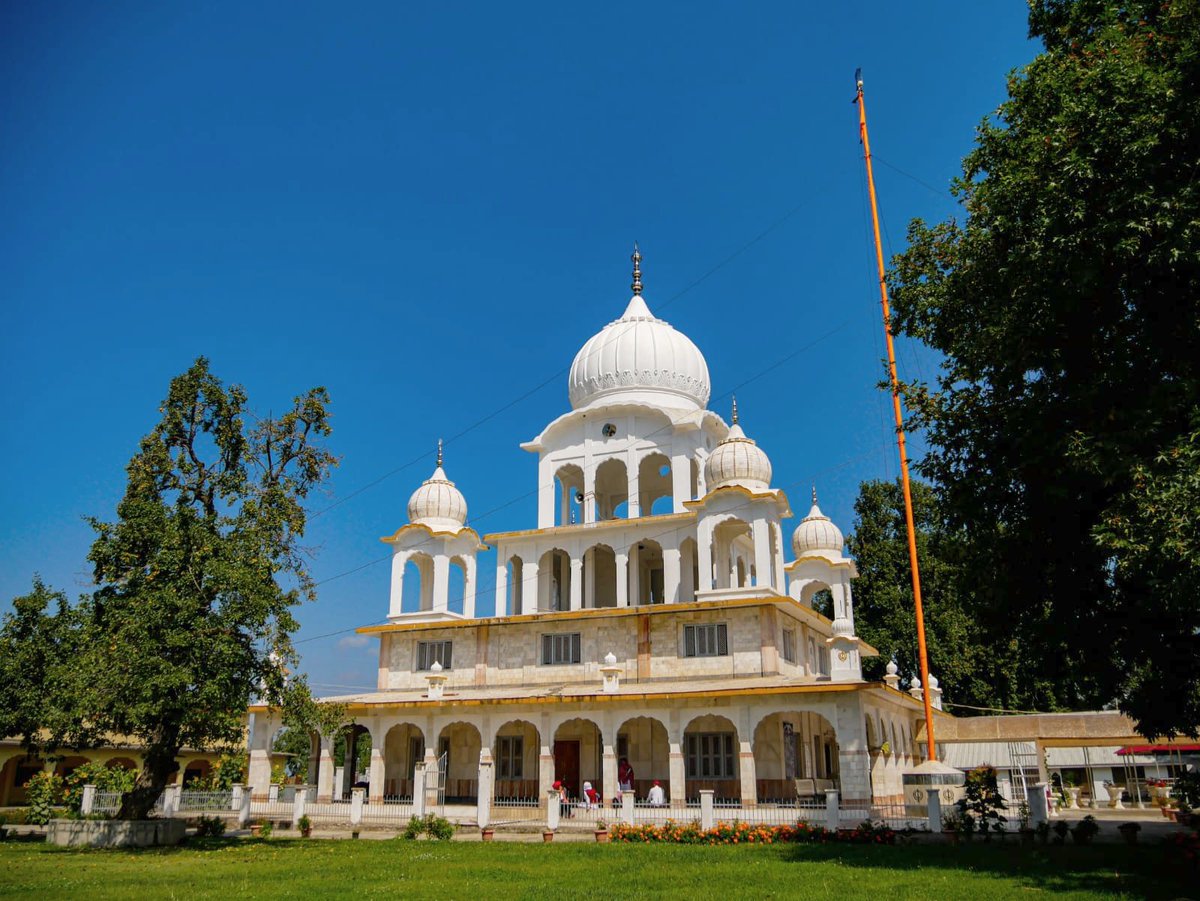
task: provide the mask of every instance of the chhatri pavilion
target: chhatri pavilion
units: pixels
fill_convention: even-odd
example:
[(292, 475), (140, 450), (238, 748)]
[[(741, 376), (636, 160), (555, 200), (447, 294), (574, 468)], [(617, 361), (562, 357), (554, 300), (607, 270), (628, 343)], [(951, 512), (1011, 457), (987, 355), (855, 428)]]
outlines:
[[(643, 295), (639, 254), (635, 249), (632, 295), (622, 314), (583, 343), (569, 370), (569, 409), (520, 447), (537, 457), (537, 527), (481, 536), (467, 524), (467, 500), (448, 475), (439, 449), (437, 467), (408, 500), (408, 522), (383, 540), (393, 552), (387, 622), (357, 630), (380, 639), (377, 690), (343, 697), (353, 734), (371, 734), (368, 800), (412, 797), (414, 774), (440, 765), (447, 799), (476, 803), (481, 792), (499, 800), (541, 798), (556, 780), (574, 797), (590, 781), (607, 800), (618, 794), (618, 761), (628, 759), (639, 801), (658, 780), (673, 803), (694, 799), (702, 789), (746, 807), (836, 788), (846, 803), (901, 801), (901, 773), (919, 762), (920, 689), (901, 691), (892, 665), (886, 684), (863, 681), (861, 658), (879, 653), (856, 637), (852, 586), (856, 565), (843, 554), (843, 535), (814, 502), (786, 540), (784, 521), (793, 516), (788, 496), (772, 484), (772, 462), (739, 420), (735, 401), (730, 423), (709, 408), (710, 378), (704, 355), (689, 338), (653, 314)], [(308, 778), (320, 800), (346, 796), (359, 776), (333, 759), (331, 736), (315, 736)], [(270, 778), (269, 751), (281, 724), (278, 711), (257, 706), (251, 731), (250, 781), (255, 795), (265, 795)], [(495, 616), (477, 617), (478, 554), (495, 548)], [(827, 591), (832, 620), (814, 609), (814, 596)]]

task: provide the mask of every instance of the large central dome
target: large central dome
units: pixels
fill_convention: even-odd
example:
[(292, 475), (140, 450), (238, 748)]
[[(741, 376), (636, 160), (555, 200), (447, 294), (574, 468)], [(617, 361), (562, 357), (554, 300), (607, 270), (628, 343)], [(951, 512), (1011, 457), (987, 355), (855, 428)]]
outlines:
[(640, 254), (635, 247), (633, 295), (622, 317), (609, 324), (585, 343), (574, 359), (569, 373), (569, 396), (572, 407), (578, 409), (600, 399), (609, 404), (627, 401), (656, 403), (674, 407), (705, 408), (711, 392), (708, 369), (704, 357), (692, 341), (665, 321), (655, 318), (641, 296)]

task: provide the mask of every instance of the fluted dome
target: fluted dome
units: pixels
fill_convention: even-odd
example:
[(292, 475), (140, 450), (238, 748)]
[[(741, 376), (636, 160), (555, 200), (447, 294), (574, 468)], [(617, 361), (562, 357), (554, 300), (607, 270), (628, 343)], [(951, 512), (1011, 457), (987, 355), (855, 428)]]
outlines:
[(671, 405), (704, 408), (710, 396), (711, 388), (707, 364), (702, 354), (689, 338), (664, 321), (654, 317), (640, 294), (634, 294), (622, 317), (612, 322), (586, 342), (575, 357), (569, 372), (569, 396), (572, 407), (578, 409), (599, 398), (610, 402), (660, 400), (670, 397)]
[(820, 511), (814, 495), (813, 505), (808, 514), (799, 524), (793, 534), (793, 549), (797, 557), (807, 553), (822, 552), (834, 553), (840, 555), (844, 546), (844, 536), (833, 522)]
[(447, 477), (442, 467), (439, 454), (438, 464), (432, 476), (415, 491), (408, 502), (408, 516), (411, 523), (425, 525), (436, 531), (451, 531), (456, 532), (463, 527), (467, 514), (467, 504), (464, 496)]
[(726, 438), (720, 442), (707, 459), (705, 466), (705, 477), (708, 490), (734, 485), (758, 492), (769, 490), (772, 468), (768, 457), (752, 440), (746, 437), (737, 420), (735, 401), (733, 423)]

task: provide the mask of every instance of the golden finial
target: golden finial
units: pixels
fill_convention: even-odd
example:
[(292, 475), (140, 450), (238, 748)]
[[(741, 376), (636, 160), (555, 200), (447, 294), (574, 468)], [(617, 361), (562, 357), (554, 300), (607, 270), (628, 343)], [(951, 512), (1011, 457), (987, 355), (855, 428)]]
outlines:
[(436, 465), (440, 468), (443, 464), (443, 442), (440, 438), (437, 445), (437, 460)]
[(739, 421), (738, 410), (736, 396), (732, 396), (732, 415), (731, 413), (732, 424), (736, 425)]
[(815, 507), (817, 504), (817, 491), (814, 483), (812, 487), (812, 502)]
[(633, 281), (631, 287), (635, 295), (641, 295), (642, 291), (642, 286), (640, 265), (641, 257), (637, 242), (635, 240), (634, 250), (631, 259), (633, 263)]

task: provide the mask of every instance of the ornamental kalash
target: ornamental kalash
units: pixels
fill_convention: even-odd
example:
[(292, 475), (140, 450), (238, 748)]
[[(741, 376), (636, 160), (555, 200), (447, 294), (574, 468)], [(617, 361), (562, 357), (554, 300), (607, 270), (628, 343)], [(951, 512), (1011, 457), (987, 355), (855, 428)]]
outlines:
[[(332, 736), (314, 736), (308, 776), (318, 802), (347, 797), (365, 781), (367, 804), (410, 801), (435, 782), (445, 804), (537, 804), (555, 785), (567, 799), (585, 799), (587, 782), (605, 806), (624, 793), (679, 806), (710, 790), (718, 804), (745, 809), (825, 800), (830, 789), (848, 806), (903, 803), (902, 772), (920, 762), (916, 736), (922, 717), (919, 689), (900, 691), (893, 664), (885, 684), (863, 681), (860, 660), (878, 652), (856, 637), (852, 586), (856, 565), (843, 554), (843, 534), (814, 502), (789, 537), (793, 558), (788, 562), (783, 521), (793, 515), (788, 497), (772, 483), (772, 463), (733, 409), (730, 423), (708, 408), (711, 381), (704, 355), (689, 338), (653, 314), (643, 295), (639, 255), (635, 249), (632, 296), (622, 314), (585, 342), (569, 368), (569, 410), (520, 447), (537, 457), (537, 528), (481, 536), (466, 524), (468, 504), (441, 460), (408, 501), (408, 523), (383, 539), (393, 550), (387, 623), (357, 630), (380, 638), (377, 691), (333, 699), (347, 705), (346, 757), (334, 761)], [(281, 724), (277, 710), (253, 708), (250, 779), (254, 796), (265, 796), (270, 778), (268, 755)], [(476, 617), (477, 554), (495, 547), (495, 616)], [(354, 773), (353, 745), (364, 732), (371, 736), (369, 772)], [(831, 601), (829, 619), (813, 608), (817, 594)]]

